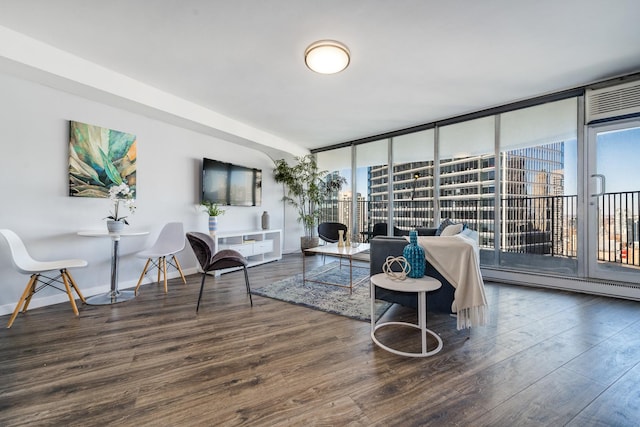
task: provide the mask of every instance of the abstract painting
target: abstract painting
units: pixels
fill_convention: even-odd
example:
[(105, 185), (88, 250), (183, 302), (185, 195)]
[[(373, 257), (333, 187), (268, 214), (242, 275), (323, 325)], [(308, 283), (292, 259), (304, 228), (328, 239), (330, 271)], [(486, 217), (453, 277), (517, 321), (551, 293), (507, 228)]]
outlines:
[(135, 199), (136, 185), (136, 159), (137, 151), (136, 136), (134, 135), (93, 125), (78, 122), (70, 121), (69, 162), (69, 196), (84, 197), (109, 198), (109, 187), (125, 183), (130, 187)]

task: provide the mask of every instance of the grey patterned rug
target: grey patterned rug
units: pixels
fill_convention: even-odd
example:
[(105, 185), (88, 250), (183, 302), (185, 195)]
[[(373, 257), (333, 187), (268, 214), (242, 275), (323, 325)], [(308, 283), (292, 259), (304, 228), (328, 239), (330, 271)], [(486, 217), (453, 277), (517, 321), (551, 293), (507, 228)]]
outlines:
[[(365, 280), (355, 286), (351, 295), (348, 288), (309, 282), (302, 283), (302, 273), (252, 290), (252, 294), (275, 299), (363, 321), (370, 321), (370, 301), (369, 280)], [(307, 272), (307, 278), (313, 277), (317, 280), (348, 285), (349, 281), (349, 268), (347, 264), (337, 269), (338, 261), (331, 262)], [(368, 276), (369, 272), (369, 264), (357, 263), (366, 268), (353, 268), (353, 283)], [(376, 320), (385, 313), (391, 304), (386, 302), (376, 301), (375, 307), (376, 313)]]

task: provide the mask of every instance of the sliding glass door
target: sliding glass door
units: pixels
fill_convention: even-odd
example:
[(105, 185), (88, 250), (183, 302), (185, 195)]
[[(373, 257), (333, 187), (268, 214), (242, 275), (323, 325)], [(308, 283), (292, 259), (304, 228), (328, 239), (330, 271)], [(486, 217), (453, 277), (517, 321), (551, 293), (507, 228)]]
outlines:
[(588, 166), (587, 205), (589, 231), (588, 262), (590, 277), (608, 280), (640, 283), (639, 221), (640, 207), (640, 119), (589, 126), (587, 160)]

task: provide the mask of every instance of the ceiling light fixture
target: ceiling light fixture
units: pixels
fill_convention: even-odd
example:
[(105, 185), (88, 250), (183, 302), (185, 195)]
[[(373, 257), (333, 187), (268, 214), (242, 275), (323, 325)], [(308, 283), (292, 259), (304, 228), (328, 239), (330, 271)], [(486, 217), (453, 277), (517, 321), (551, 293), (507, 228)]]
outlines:
[(342, 43), (332, 40), (321, 40), (313, 43), (306, 48), (305, 53), (305, 62), (308, 68), (315, 72), (323, 74), (332, 74), (337, 73), (345, 69), (350, 64), (350, 53), (348, 48)]

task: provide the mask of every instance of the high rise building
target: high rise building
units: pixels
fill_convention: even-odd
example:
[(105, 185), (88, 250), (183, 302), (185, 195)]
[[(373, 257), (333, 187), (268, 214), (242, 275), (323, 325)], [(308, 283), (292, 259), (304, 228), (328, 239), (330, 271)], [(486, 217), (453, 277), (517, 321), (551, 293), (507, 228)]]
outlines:
[[(434, 184), (434, 165), (432, 161), (399, 164), (393, 166), (392, 175), (388, 177), (388, 165), (369, 167), (369, 191), (370, 211), (367, 225), (388, 221), (388, 178), (393, 184), (394, 225), (407, 229), (418, 226), (434, 226), (433, 191), (439, 191), (440, 217), (466, 222), (480, 233), (480, 246), (485, 247), (494, 247), (494, 223), (496, 180), (496, 160), (494, 154), (461, 158), (441, 159), (439, 166), (440, 181)], [(550, 144), (507, 151), (500, 154), (502, 168), (501, 193), (502, 214), (501, 223), (501, 247), (503, 251), (540, 253), (544, 254), (562, 250), (563, 235), (564, 208), (561, 197), (564, 193), (564, 142)]]

